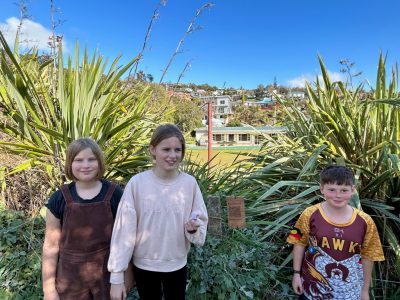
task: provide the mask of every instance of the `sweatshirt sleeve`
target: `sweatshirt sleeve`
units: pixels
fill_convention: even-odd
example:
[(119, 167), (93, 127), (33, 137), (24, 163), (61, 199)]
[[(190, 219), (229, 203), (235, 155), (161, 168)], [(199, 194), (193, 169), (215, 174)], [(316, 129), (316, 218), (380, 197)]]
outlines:
[(192, 243), (198, 246), (202, 246), (204, 244), (206, 236), (208, 220), (208, 215), (206, 207), (199, 187), (197, 183), (195, 183), (195, 187), (194, 196), (191, 214), (194, 213), (198, 216), (197, 221), (199, 225), (200, 225), (195, 233), (191, 234), (185, 230), (185, 235), (188, 240)]
[(127, 268), (132, 256), (135, 245), (136, 235), (137, 218), (134, 203), (132, 179), (126, 187), (123, 194), (118, 208), (113, 230), (110, 249), (110, 256), (108, 262), (108, 270), (111, 274), (110, 283), (115, 284), (119, 284), (124, 282), (124, 272)]

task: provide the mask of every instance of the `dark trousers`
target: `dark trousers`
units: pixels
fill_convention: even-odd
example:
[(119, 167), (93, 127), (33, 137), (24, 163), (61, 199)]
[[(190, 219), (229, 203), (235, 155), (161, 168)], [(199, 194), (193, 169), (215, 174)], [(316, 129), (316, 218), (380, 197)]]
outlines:
[(300, 295), (298, 299), (301, 300), (307, 300), (309, 299), (305, 296), (304, 295), (303, 293), (302, 295)]
[(144, 270), (138, 268), (134, 265), (134, 275), (136, 282), (137, 289), (141, 300), (161, 300), (163, 294), (165, 300), (185, 300), (185, 296), (187, 276), (187, 268), (186, 266), (176, 271), (170, 272), (156, 272)]

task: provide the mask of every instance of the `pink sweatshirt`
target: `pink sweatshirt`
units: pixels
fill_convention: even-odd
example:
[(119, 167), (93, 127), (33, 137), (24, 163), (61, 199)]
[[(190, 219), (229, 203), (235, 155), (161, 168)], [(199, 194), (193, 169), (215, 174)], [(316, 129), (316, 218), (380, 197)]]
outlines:
[[(172, 181), (164, 181), (156, 176), (151, 169), (132, 177), (126, 186), (118, 208), (111, 240), (111, 250), (107, 268), (111, 273), (110, 283), (117, 284), (125, 282), (123, 273), (126, 269), (133, 253), (133, 261), (135, 266), (141, 269), (160, 272), (172, 272), (185, 266), (187, 262), (187, 256), (191, 243), (198, 245), (204, 244), (207, 228), (208, 216), (201, 192), (194, 177), (182, 172)], [(198, 217), (197, 221), (200, 226), (195, 234), (190, 234), (185, 229), (185, 223), (190, 217), (193, 211)]]

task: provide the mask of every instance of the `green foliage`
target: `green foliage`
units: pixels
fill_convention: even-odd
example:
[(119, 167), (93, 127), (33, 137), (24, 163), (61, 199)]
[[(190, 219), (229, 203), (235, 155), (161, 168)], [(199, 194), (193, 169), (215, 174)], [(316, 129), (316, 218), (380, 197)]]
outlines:
[[(289, 227), (305, 207), (319, 201), (318, 173), (325, 166), (333, 162), (350, 166), (357, 172), (359, 194), (353, 195), (352, 204), (372, 214), (384, 238), (384, 243), (391, 248), (390, 270), (379, 264), (379, 279), (388, 274), (394, 279), (400, 279), (400, 250), (398, 233), (400, 229), (400, 173), (399, 144), (400, 100), (397, 90), (398, 68), (392, 70), (389, 85), (386, 81), (385, 58), (381, 55), (379, 59), (376, 87), (369, 93), (364, 93), (362, 84), (354, 90), (342, 82), (332, 82), (320, 57), (322, 79), (317, 78), (315, 84), (307, 84), (308, 98), (303, 111), (292, 99), (278, 98), (290, 133), (277, 139), (267, 137), (260, 154), (252, 154), (250, 161), (235, 165), (225, 170), (217, 166), (209, 169), (207, 164), (187, 163), (182, 169), (196, 177), (205, 198), (209, 195), (239, 195), (245, 197), (248, 230), (228, 230), (222, 240), (209, 236), (204, 247), (192, 247), (189, 258), (188, 299), (286, 299), (289, 281), (284, 272), (274, 265), (288, 265), (287, 253), (277, 246), (283, 242)], [(132, 60), (126, 66), (117, 67), (118, 57), (106, 71), (107, 63), (95, 53), (90, 60), (85, 50), (81, 61), (78, 45), (75, 51), (75, 61), (68, 57), (66, 68), (60, 46), (56, 64), (39, 56), (35, 50), (23, 55), (10, 49), (0, 31), (0, 42), (3, 48), (0, 59), (0, 109), (3, 114), (0, 130), (11, 140), (0, 144), (10, 152), (24, 156), (26, 160), (11, 171), (0, 165), (0, 182), (4, 191), (5, 178), (11, 174), (35, 167), (46, 172), (51, 185), (59, 184), (64, 158), (65, 147), (75, 138), (89, 136), (97, 140), (105, 152), (109, 168), (107, 176), (116, 179), (125, 179), (149, 164), (144, 150), (153, 126), (160, 120), (178, 123), (184, 131), (192, 129), (200, 112), (194, 110), (193, 102), (183, 103), (168, 96), (163, 88), (139, 82), (133, 86), (120, 81), (121, 77), (137, 60)], [(40, 258), (44, 224), (41, 218), (26, 218), (22, 214), (0, 209), (0, 298), (21, 299), (41, 299)], [(266, 122), (265, 117), (258, 109), (241, 107), (236, 114), (236, 121), (256, 125)], [(395, 286), (386, 298), (397, 299), (399, 290)], [(260, 96), (266, 88), (259, 85)]]
[(241, 124), (240, 120), (234, 119), (236, 120), (229, 121), (229, 123), (225, 126), (230, 127), (240, 127), (242, 126), (242, 122)]
[(44, 232), (44, 222), (41, 217), (31, 218), (27, 218), (20, 212), (5, 210), (0, 210), (0, 295), (1, 299), (42, 299), (41, 276), (41, 251)]
[(235, 108), (234, 115), (232, 121), (232, 122), (236, 122), (248, 124), (254, 126), (258, 126), (265, 125), (267, 122), (267, 116), (265, 112), (258, 106), (239, 106)]
[[(251, 229), (237, 230), (226, 230), (224, 237), (218, 238), (211, 236), (207, 236), (206, 243), (201, 247), (192, 246), (188, 258), (188, 272), (187, 299), (196, 300), (219, 299), (223, 300), (228, 299), (236, 300), (243, 299), (283, 299), (288, 297), (287, 288), (279, 281), (285, 279), (277, 277), (278, 267), (272, 263), (278, 255), (277, 245), (259, 241), (259, 237), (260, 229), (256, 226)], [(128, 299), (138, 299), (137, 291), (133, 290)]]
[(391, 300), (395, 300), (400, 299), (400, 288), (397, 283), (393, 282), (395, 283), (390, 283), (388, 287), (389, 293), (387, 293), (385, 299)]
[[(307, 86), (309, 98), (306, 111), (299, 110), (290, 99), (279, 99), (285, 111), (289, 134), (273, 145), (271, 140), (267, 141), (268, 145), (264, 145), (263, 152), (255, 158), (259, 165), (259, 170), (252, 178), (257, 180), (262, 179), (264, 189), (269, 188), (279, 180), (309, 181), (310, 176), (316, 180), (319, 170), (329, 163), (336, 162), (347, 165), (357, 172), (360, 199), (364, 209), (369, 208), (375, 212), (388, 213), (388, 207), (379, 206), (377, 202), (383, 204), (385, 200), (398, 197), (399, 156), (398, 132), (400, 113), (397, 98), (384, 101), (376, 99), (362, 99), (361, 86), (354, 91), (348, 90), (342, 82), (331, 83), (321, 59), (320, 60), (323, 84), (317, 79), (315, 88)], [(397, 97), (392, 87), (397, 79), (394, 72), (389, 92), (384, 92), (383, 83), (378, 83), (375, 92), (376, 97), (382, 95), (390, 97)], [(381, 56), (379, 72), (384, 73), (384, 68)], [(284, 191), (299, 190), (287, 187)], [(370, 199), (375, 199), (375, 206), (372, 205)], [(264, 196), (258, 202), (266, 200)]]
[(187, 100), (177, 97), (173, 97), (172, 100), (173, 106), (174, 104), (173, 123), (175, 124), (184, 132), (189, 132), (194, 129), (201, 126), (201, 120), (204, 114), (199, 105), (195, 102), (191, 100)]
[(0, 32), (0, 42), (3, 48), (0, 60), (0, 106), (6, 120), (0, 124), (0, 130), (10, 137), (11, 142), (2, 141), (0, 145), (12, 153), (24, 156), (27, 160), (5, 174), (9, 174), (38, 166), (47, 172), (50, 182), (54, 186), (60, 184), (66, 146), (73, 140), (80, 137), (89, 136), (96, 140), (104, 151), (109, 169), (106, 176), (119, 180), (134, 173), (149, 162), (141, 151), (148, 141), (150, 132), (158, 118), (146, 112), (146, 104), (151, 96), (151, 91), (145, 88), (140, 95), (120, 85), (120, 77), (138, 60), (135, 58), (122, 67), (117, 67), (119, 58), (115, 59), (107, 70), (107, 61), (95, 53), (90, 60), (85, 49), (82, 57), (77, 43), (73, 60), (69, 56), (65, 69), (61, 44), (58, 49), (57, 64), (51, 64), (51, 61), (43, 61), (33, 49), (31, 53), (21, 54), (9, 48), (2, 34)]
[(256, 99), (260, 99), (266, 96), (266, 91), (267, 93), (265, 86), (263, 84), (259, 84), (255, 90), (254, 91), (254, 92)]
[(247, 225), (264, 225), (264, 239), (277, 238), (285, 239), (290, 225), (297, 217), (304, 208), (320, 200), (317, 167), (318, 167), (317, 158), (323, 148), (321, 148), (312, 153), (293, 153), (289, 152), (285, 155), (278, 153), (279, 158), (269, 155), (260, 154), (253, 157), (253, 160), (260, 160), (262, 167), (251, 173), (241, 182), (238, 188), (238, 194), (246, 199), (246, 212), (248, 219)]
[[(340, 157), (348, 165), (360, 173), (360, 194), (362, 198), (370, 198), (383, 199), (397, 195), (389, 195), (388, 191), (400, 190), (391, 186), (395, 182), (390, 179), (398, 175), (397, 163), (399, 151), (399, 131), (400, 111), (398, 105), (400, 99), (395, 91), (398, 73), (393, 71), (389, 89), (385, 85), (385, 70), (383, 57), (381, 55), (379, 62), (377, 85), (373, 94), (365, 94), (360, 84), (354, 91), (350, 90), (341, 82), (331, 82), (321, 58), (320, 61), (321, 71), (323, 75), (321, 81), (317, 79), (314, 87), (307, 83), (308, 99), (305, 112), (298, 108), (295, 103), (289, 99), (279, 99), (286, 113), (287, 123), (290, 130), (289, 137), (294, 142), (299, 142), (298, 151), (311, 151), (322, 144), (327, 146), (321, 155), (327, 159), (336, 160)], [(390, 102), (386, 97), (391, 98)]]
[[(263, 236), (265, 231), (253, 223), (248, 223), (248, 229), (241, 230), (230, 230), (226, 229), (223, 238), (208, 236), (205, 245), (201, 247), (192, 247), (188, 257), (189, 281), (187, 293), (188, 299), (270, 299), (287, 298), (289, 289), (286, 282), (286, 278), (280, 277), (277, 265), (283, 260), (277, 250), (281, 245), (267, 241)], [(243, 180), (249, 169), (245, 163), (235, 162), (228, 168), (219, 168), (215, 166), (209, 169), (207, 163), (201, 164), (189, 160), (184, 166), (184, 171), (192, 175), (197, 179), (204, 198), (206, 199), (208, 195), (218, 195), (221, 199), (222, 219), (226, 224), (226, 208), (225, 197), (229, 195), (239, 195), (244, 186)]]
[[(241, 184), (240, 194), (246, 198), (246, 210), (249, 220), (248, 224), (265, 224), (265, 239), (274, 237), (283, 240), (288, 228), (295, 220), (304, 208), (320, 200), (318, 177), (320, 170), (331, 163), (344, 164), (356, 171), (358, 193), (352, 198), (352, 204), (372, 215), (382, 235), (382, 242), (391, 249), (388, 253), (393, 262), (382, 268), (378, 278), (389, 276), (392, 281), (400, 278), (400, 253), (399, 238), (394, 233), (400, 231), (399, 204), (399, 177), (400, 173), (399, 154), (399, 134), (400, 109), (397, 88), (397, 68), (393, 70), (390, 83), (386, 87), (384, 58), (380, 56), (376, 88), (370, 93), (364, 93), (362, 84), (352, 91), (342, 82), (331, 82), (321, 57), (320, 62), (322, 79), (317, 78), (315, 85), (307, 84), (308, 99), (305, 104), (305, 109), (298, 107), (294, 100), (282, 98), (278, 99), (284, 112), (289, 132), (278, 140), (267, 139), (260, 153), (253, 156), (254, 170)], [(387, 273), (389, 266), (393, 270)]]
[(258, 233), (259, 228), (255, 227), (251, 230), (231, 230), (227, 231), (225, 236), (220, 239), (208, 235), (205, 245), (201, 247), (192, 247), (188, 260), (188, 266), (189, 282), (187, 292), (187, 298), (195, 300), (206, 299), (272, 299), (285, 298), (282, 294), (283, 292), (279, 282), (276, 277), (277, 269), (273, 264), (265, 262), (272, 262), (277, 254), (277, 246), (264, 242), (259, 242)]
[(166, 122), (175, 124), (185, 133), (189, 132), (197, 127), (201, 127), (201, 120), (204, 113), (201, 109), (199, 103), (194, 99), (187, 98), (178, 94), (177, 95), (167, 89), (162, 85), (139, 82), (127, 79), (125, 81), (127, 88), (132, 89), (136, 94), (140, 94), (145, 90), (151, 91), (152, 96), (147, 103), (146, 108), (147, 113), (157, 115), (159, 123)]
[(195, 177), (205, 200), (210, 195), (217, 195), (221, 197), (234, 194), (239, 185), (242, 165), (238, 162), (234, 161), (229, 168), (221, 168), (220, 165), (213, 165), (214, 160), (219, 159), (215, 155), (211, 161), (211, 165), (210, 169), (208, 162), (203, 162), (192, 159), (193, 152), (187, 157), (182, 167), (183, 171)]

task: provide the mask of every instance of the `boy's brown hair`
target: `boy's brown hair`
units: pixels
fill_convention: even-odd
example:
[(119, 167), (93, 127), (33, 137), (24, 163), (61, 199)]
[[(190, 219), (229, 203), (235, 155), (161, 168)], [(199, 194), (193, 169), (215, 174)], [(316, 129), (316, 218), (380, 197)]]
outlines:
[(322, 170), (320, 174), (320, 185), (328, 184), (349, 185), (351, 186), (355, 184), (355, 181), (354, 174), (352, 170), (348, 168), (343, 166), (331, 165)]
[(105, 172), (105, 161), (103, 153), (98, 144), (93, 140), (89, 138), (80, 138), (70, 143), (68, 147), (66, 152), (65, 173), (66, 177), (71, 180), (75, 181), (77, 180), (73, 174), (72, 169), (72, 163), (80, 151), (90, 148), (98, 161), (99, 169), (96, 179), (102, 178)]
[(181, 131), (176, 125), (172, 124), (164, 124), (159, 126), (154, 130), (154, 131), (150, 141), (150, 145), (154, 147), (155, 147), (162, 141), (171, 137), (177, 137), (180, 142), (182, 146), (182, 159), (184, 158), (185, 152), (185, 139)]

